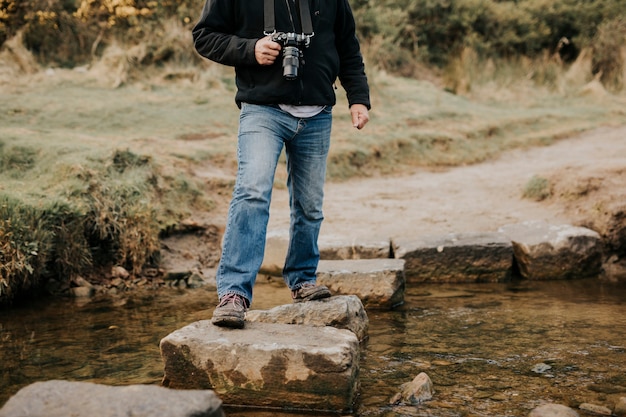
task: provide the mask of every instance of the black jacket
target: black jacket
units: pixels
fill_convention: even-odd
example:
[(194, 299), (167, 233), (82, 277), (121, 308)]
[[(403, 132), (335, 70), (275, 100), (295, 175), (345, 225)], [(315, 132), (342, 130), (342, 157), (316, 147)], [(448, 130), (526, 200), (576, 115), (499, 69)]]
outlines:
[[(273, 65), (263, 67), (257, 63), (254, 52), (255, 42), (264, 36), (264, 0), (206, 0), (200, 19), (192, 31), (195, 47), (199, 54), (215, 62), (235, 67), (237, 91), (235, 99), (238, 105), (242, 102), (257, 104), (334, 105), (336, 101), (334, 86), (337, 77), (346, 91), (349, 104), (363, 104), (370, 108), (369, 90), (359, 43), (355, 34), (355, 22), (348, 0), (309, 0), (314, 34), (308, 48), (304, 48), (303, 64), (297, 80), (285, 80), (282, 76), (282, 53)], [(296, 31), (292, 26), (285, 1), (293, 0), (275, 0), (275, 13), (276, 31), (300, 33), (299, 18), (295, 12)]]

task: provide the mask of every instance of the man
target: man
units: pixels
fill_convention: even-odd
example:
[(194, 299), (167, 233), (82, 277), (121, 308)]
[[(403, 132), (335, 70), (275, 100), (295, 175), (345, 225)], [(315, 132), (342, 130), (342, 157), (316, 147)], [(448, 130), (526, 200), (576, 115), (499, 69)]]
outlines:
[(323, 192), (332, 121), (331, 109), (336, 102), (334, 83), (338, 77), (346, 92), (353, 126), (360, 130), (368, 122), (370, 105), (368, 85), (352, 12), (347, 0), (274, 0), (241, 0), (207, 0), (200, 19), (193, 29), (194, 45), (199, 54), (218, 63), (235, 67), (237, 91), (234, 99), (240, 109), (238, 140), (238, 171), (228, 216), (221, 257), (217, 272), (218, 305), (214, 311), (212, 321), (215, 325), (236, 328), (244, 328), (245, 313), (252, 300), (252, 289), (263, 259), (272, 188), (279, 156), (284, 146), (286, 152), (290, 209), (290, 239), (283, 272), (284, 279), (292, 293), (293, 302), (301, 302), (330, 297), (329, 289), (316, 283), (316, 271), (319, 259), (317, 242), (322, 219)]

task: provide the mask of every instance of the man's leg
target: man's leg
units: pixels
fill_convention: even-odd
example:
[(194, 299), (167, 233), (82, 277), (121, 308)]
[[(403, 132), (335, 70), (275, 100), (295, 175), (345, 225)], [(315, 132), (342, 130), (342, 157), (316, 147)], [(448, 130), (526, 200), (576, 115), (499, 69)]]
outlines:
[[(233, 327), (243, 327), (243, 314), (252, 301), (252, 291), (257, 274), (263, 260), (271, 195), (276, 167), (284, 143), (277, 133), (280, 129), (274, 114), (279, 110), (269, 107), (243, 104), (241, 112), (238, 139), (238, 172), (232, 199), (230, 205), (220, 262), (217, 271), (217, 287), (220, 304), (214, 313), (213, 322), (218, 325)], [(233, 295), (239, 297), (232, 300)]]
[(296, 302), (328, 297), (330, 293), (326, 287), (315, 287), (317, 265), (319, 261), (318, 237), (323, 218), (322, 209), (327, 158), (330, 145), (330, 136), (332, 121), (331, 109), (329, 108), (318, 115), (311, 118), (299, 120), (297, 135), (286, 142), (288, 179), (291, 215), (290, 224), (290, 240), (283, 273), (284, 278)]

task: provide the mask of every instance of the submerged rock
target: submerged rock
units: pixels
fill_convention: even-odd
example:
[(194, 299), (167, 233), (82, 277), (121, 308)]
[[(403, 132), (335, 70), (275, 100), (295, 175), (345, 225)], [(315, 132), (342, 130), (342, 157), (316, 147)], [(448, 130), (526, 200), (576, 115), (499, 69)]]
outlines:
[(434, 393), (433, 384), (429, 376), (425, 373), (421, 371), (411, 382), (401, 385), (400, 390), (390, 401), (391, 404), (400, 404), (402, 403), (415, 405), (428, 400), (432, 399)]
[(579, 414), (574, 410), (566, 406), (559, 404), (544, 404), (539, 406), (534, 409), (529, 413), (528, 417), (579, 417)]
[(538, 374), (542, 374), (552, 369), (552, 366), (549, 365), (545, 363), (538, 363), (532, 367), (531, 371)]

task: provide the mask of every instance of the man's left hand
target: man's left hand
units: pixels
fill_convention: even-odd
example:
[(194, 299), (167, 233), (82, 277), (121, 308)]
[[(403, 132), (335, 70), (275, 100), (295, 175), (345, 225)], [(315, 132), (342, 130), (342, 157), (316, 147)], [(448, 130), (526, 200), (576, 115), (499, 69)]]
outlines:
[(350, 111), (352, 119), (353, 126), (358, 129), (362, 129), (369, 120), (369, 116), (367, 107), (362, 104), (354, 104), (350, 107)]

